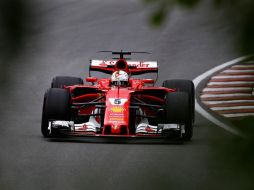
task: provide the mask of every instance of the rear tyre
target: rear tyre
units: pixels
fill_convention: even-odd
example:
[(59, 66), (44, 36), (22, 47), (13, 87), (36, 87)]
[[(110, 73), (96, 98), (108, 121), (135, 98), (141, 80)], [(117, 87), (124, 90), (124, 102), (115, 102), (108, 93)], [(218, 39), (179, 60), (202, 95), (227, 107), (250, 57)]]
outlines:
[(193, 133), (192, 117), (191, 113), (190, 104), (190, 99), (187, 93), (183, 92), (171, 92), (173, 93), (168, 93), (165, 98), (166, 107), (165, 118), (165, 123), (176, 123), (181, 124), (185, 126), (185, 133), (182, 134), (182, 138), (187, 141), (191, 140)]
[(64, 86), (80, 85), (83, 85), (84, 83), (82, 79), (77, 77), (61, 76), (58, 76), (54, 77), (51, 84), (51, 88), (64, 88)]
[(163, 82), (162, 86), (168, 88), (176, 89), (177, 92), (184, 92), (188, 93), (189, 96), (190, 106), (192, 121), (194, 124), (195, 120), (195, 90), (193, 82), (190, 80), (176, 79), (174, 80), (167, 80)]
[(68, 90), (62, 89), (52, 88), (48, 90), (47, 90), (44, 96), (43, 107), (41, 125), (41, 131), (44, 137), (51, 137), (50, 132), (48, 129), (48, 125), (50, 120), (64, 120), (69, 121), (70, 119), (70, 94)]

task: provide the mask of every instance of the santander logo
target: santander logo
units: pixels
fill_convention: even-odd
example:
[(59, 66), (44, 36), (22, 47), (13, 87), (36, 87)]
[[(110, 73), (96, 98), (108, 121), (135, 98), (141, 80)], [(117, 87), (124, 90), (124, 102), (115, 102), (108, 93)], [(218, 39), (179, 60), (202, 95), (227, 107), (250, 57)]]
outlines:
[[(129, 66), (139, 68), (149, 68), (150, 64), (149, 63), (141, 62), (143, 61), (139, 61), (133, 62), (135, 61), (131, 61), (127, 62)], [(116, 61), (103, 61), (99, 63), (98, 66), (105, 67), (109, 65), (115, 65)]]

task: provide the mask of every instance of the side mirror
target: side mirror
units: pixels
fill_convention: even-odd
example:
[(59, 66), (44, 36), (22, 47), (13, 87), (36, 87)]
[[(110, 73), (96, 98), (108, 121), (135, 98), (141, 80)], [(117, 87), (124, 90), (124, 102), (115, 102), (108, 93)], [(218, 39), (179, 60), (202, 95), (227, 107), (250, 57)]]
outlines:
[(155, 81), (152, 79), (145, 79), (142, 81), (146, 84), (154, 84)]
[(87, 77), (86, 80), (86, 82), (93, 82), (91, 83), (97, 82), (97, 78), (95, 77)]

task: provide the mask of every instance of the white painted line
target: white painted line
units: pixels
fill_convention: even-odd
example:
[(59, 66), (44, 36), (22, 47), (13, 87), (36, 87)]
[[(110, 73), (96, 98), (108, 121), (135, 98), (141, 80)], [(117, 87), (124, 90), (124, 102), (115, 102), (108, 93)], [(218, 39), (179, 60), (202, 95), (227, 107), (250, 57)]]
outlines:
[(221, 114), (225, 117), (231, 118), (234, 117), (243, 117), (250, 116), (254, 116), (254, 113), (235, 113), (233, 114)]
[(249, 81), (238, 81), (236, 82), (209, 82), (208, 85), (221, 85), (236, 84), (254, 84), (254, 80), (253, 82)]
[(205, 88), (204, 87), (203, 92), (207, 92), (220, 91), (224, 92), (225, 91), (231, 91), (246, 90), (252, 90), (252, 88), (250, 87), (236, 87), (234, 88), (226, 87), (224, 88)]
[[(201, 107), (197, 100), (195, 100), (195, 103), (196, 111), (204, 117), (218, 126), (233, 134), (241, 137), (246, 138), (246, 136), (239, 131), (224, 123), (219, 120), (206, 111), (206, 110)], [(214, 73), (219, 71), (225, 68), (235, 64), (246, 59), (247, 58), (251, 56), (244, 56), (231, 61), (225, 63), (216, 67), (215, 67), (208, 71), (200, 75), (193, 80), (193, 82), (195, 86), (196, 89), (199, 84), (200, 82), (209, 77), (213, 75)]]
[(233, 78), (231, 79), (240, 78), (254, 78), (254, 75), (240, 75), (236, 76), (215, 76), (210, 78), (215, 79), (230, 79)]
[(200, 106), (200, 105), (196, 100), (195, 102), (195, 110), (204, 117), (219, 127), (235, 135), (239, 136), (243, 138), (246, 138), (246, 135), (242, 134), (241, 132), (222, 122), (213, 116)]
[(216, 111), (228, 110), (232, 110), (247, 109), (254, 109), (254, 106), (233, 106), (229, 107), (214, 107), (210, 108), (211, 110)]
[(254, 70), (233, 70), (227, 69), (229, 70), (226, 70), (220, 73), (245, 73), (246, 71), (246, 73), (250, 72), (254, 72)]
[(199, 97), (204, 98), (219, 97), (250, 97), (253, 95), (249, 93), (233, 93), (235, 94), (229, 93), (231, 94), (204, 94)]
[(203, 103), (211, 105), (216, 104), (220, 104), (235, 103), (254, 103), (254, 100), (224, 100), (222, 101), (203, 101)]

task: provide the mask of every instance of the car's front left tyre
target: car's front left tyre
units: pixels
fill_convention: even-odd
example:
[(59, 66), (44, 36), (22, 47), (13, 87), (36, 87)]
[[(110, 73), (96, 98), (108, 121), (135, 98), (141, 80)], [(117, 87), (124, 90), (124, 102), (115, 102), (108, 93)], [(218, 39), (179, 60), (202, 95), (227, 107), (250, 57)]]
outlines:
[(168, 88), (174, 89), (178, 92), (186, 92), (189, 96), (190, 106), (192, 118), (192, 121), (194, 124), (195, 120), (195, 90), (194, 83), (190, 80), (179, 79), (176, 79), (172, 80), (167, 80), (163, 82), (162, 86)]
[(165, 123), (172, 124), (178, 124), (182, 125), (183, 128), (184, 126), (184, 132), (182, 135), (182, 139), (187, 141), (191, 140), (193, 133), (192, 113), (190, 99), (188, 93), (184, 92), (171, 92), (173, 93), (168, 93), (165, 98)]

